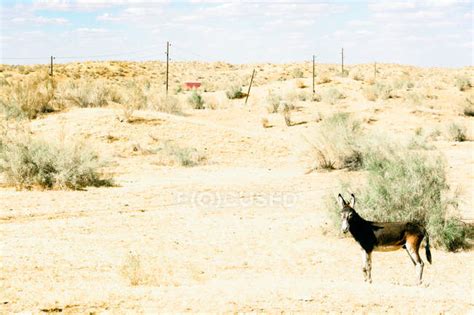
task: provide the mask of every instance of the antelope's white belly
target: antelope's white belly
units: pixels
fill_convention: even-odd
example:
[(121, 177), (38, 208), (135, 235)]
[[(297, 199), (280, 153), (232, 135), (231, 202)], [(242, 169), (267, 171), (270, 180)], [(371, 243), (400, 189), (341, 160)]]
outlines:
[(374, 249), (374, 251), (379, 251), (383, 252), (390, 251), (394, 251), (399, 249), (403, 246), (399, 245), (390, 245), (388, 246), (376, 246)]

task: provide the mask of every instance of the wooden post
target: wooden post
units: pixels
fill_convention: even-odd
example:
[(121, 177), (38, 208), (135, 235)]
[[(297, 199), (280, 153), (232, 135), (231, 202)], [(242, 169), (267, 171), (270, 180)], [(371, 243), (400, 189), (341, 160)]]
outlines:
[(51, 55), (50, 64), (50, 76), (53, 76), (53, 61), (54, 57), (52, 56)]
[(374, 66), (374, 81), (376, 81), (377, 68), (377, 64), (375, 61)]
[(341, 52), (341, 74), (344, 75), (344, 50), (342, 47)]
[(313, 55), (312, 72), (312, 89), (314, 95), (315, 92), (315, 55)]
[(248, 90), (246, 97), (245, 104), (246, 106), (249, 97), (251, 88), (253, 81), (256, 71), (254, 68), (252, 75)]
[(168, 95), (169, 83), (169, 50), (170, 44), (168, 40), (167, 42), (166, 59), (166, 95)]

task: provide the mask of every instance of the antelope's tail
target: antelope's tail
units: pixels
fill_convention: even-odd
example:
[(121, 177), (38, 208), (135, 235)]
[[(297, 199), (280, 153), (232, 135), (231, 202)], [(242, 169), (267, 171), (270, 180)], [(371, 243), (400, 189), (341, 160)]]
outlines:
[(429, 240), (429, 236), (425, 229), (425, 235), (426, 239), (425, 246), (425, 251), (426, 257), (429, 263), (431, 264), (432, 262), (432, 258), (430, 248)]

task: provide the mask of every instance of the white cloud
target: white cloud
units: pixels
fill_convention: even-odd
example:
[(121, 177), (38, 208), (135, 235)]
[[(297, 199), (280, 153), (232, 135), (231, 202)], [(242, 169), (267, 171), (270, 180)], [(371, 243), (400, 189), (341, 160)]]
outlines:
[(16, 24), (28, 24), (45, 25), (49, 24), (56, 25), (63, 25), (68, 24), (68, 20), (64, 18), (51, 18), (40, 16), (19, 16), (11, 19), (9, 21)]
[(109, 31), (103, 28), (90, 28), (84, 27), (82, 28), (78, 28), (75, 30), (76, 32), (86, 34), (84, 33), (93, 34), (102, 34), (107, 32)]
[(116, 7), (133, 5), (147, 7), (160, 4), (169, 3), (169, 0), (154, 0), (152, 1), (134, 0), (68, 0), (33, 0), (33, 9), (43, 9), (63, 11), (72, 11), (70, 10), (78, 11), (93, 11), (98, 9), (102, 9)]
[(163, 13), (162, 4), (159, 4), (148, 7), (144, 7), (136, 6), (130, 7), (123, 9), (117, 14), (104, 13), (100, 15), (96, 16), (96, 20), (100, 21), (121, 22), (130, 22), (144, 24), (151, 22), (155, 23), (160, 22), (156, 18), (162, 16)]
[(401, 11), (409, 9), (413, 9), (416, 7), (416, 3), (412, 1), (409, 2), (405, 1), (389, 1), (385, 0), (387, 1), (378, 1), (370, 3), (369, 2), (368, 8), (373, 11), (379, 12), (380, 11), (395, 11), (399, 10)]
[(347, 23), (348, 26), (355, 27), (369, 27), (374, 25), (375, 24), (371, 21), (367, 20), (349, 20)]

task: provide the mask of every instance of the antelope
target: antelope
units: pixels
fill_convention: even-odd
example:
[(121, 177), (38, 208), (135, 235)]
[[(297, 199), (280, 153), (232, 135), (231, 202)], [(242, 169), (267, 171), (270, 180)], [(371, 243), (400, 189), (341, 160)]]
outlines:
[(422, 276), (424, 264), (419, 254), (419, 250), (422, 240), (426, 236), (425, 250), (426, 258), (431, 265), (432, 262), (429, 241), (429, 237), (425, 228), (420, 224), (413, 222), (374, 222), (363, 219), (354, 209), (356, 200), (354, 194), (351, 194), (351, 199), (349, 203), (345, 201), (341, 194), (338, 194), (338, 200), (342, 209), (341, 213), (342, 225), (342, 232), (346, 233), (349, 231), (362, 248), (363, 258), (363, 265), (362, 269), (365, 281), (372, 282), (371, 273), (371, 255), (373, 251), (392, 251), (404, 248), (415, 266), (418, 284), (422, 284)]

